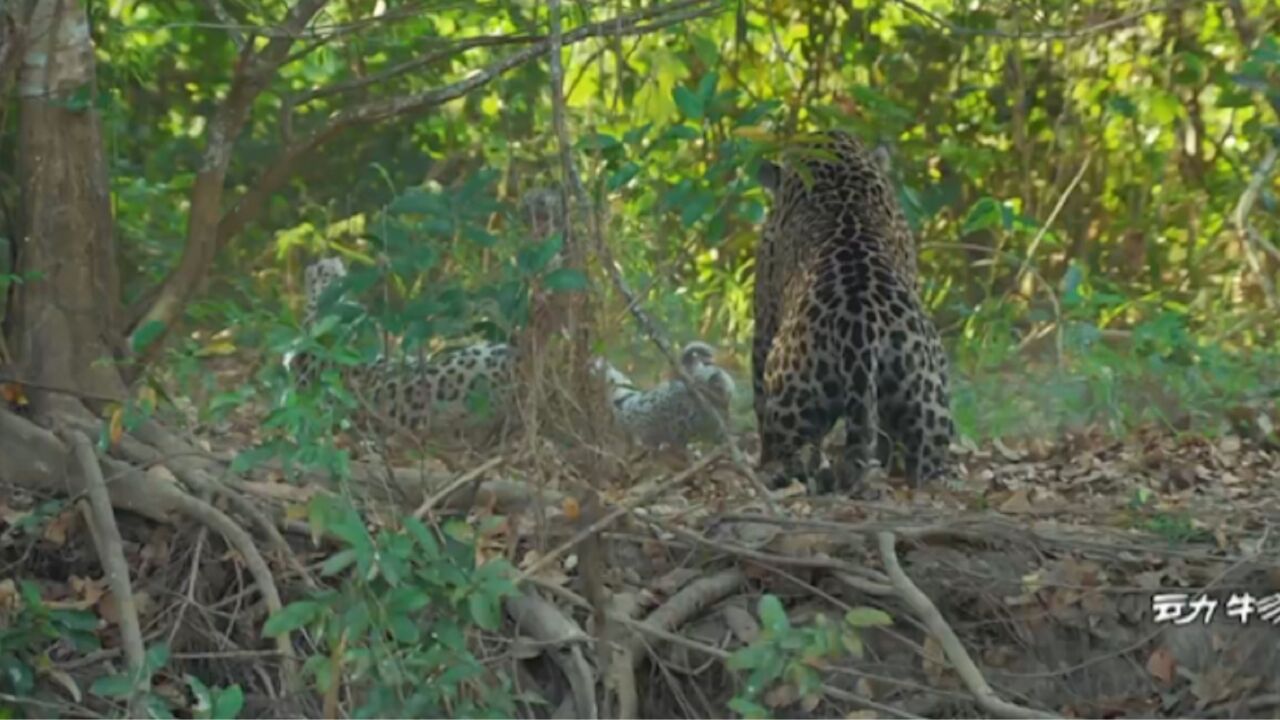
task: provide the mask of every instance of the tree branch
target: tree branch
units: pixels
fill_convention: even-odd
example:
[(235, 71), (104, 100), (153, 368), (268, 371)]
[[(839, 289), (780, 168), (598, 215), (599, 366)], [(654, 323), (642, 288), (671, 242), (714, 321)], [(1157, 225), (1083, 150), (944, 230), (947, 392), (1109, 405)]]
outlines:
[(530, 35), (515, 35), (511, 36), (478, 36), (459, 40), (429, 51), (417, 58), (393, 66), (367, 76), (316, 88), (289, 100), (289, 105), (295, 107), (309, 101), (334, 95), (348, 93), (390, 80), (408, 73), (477, 48), (507, 45), (525, 44), (545, 40), (544, 36)]
[(967, 37), (990, 37), (1019, 40), (1058, 40), (1076, 39), (1104, 33), (1135, 24), (1147, 15), (1164, 12), (1190, 5), (1190, 0), (1180, 0), (1159, 5), (1154, 5), (1131, 13), (1076, 29), (1058, 29), (1035, 32), (1006, 31), (974, 28), (957, 25), (911, 0), (893, 0), (909, 12), (923, 17), (946, 31), (949, 35)]
[(141, 359), (145, 364), (162, 346), (163, 337), (169, 332), (190, 299), (195, 296), (218, 248), (218, 235), (225, 178), (236, 139), (248, 118), (253, 102), (273, 78), (276, 71), (286, 58), (295, 40), (328, 0), (299, 0), (290, 10), (280, 26), (280, 32), (255, 54), (252, 42), (245, 43), (226, 98), (216, 110), (205, 135), (206, 145), (192, 191), (185, 248), (177, 266), (165, 280), (155, 298), (130, 330), (130, 348), (139, 347), (140, 332), (160, 323), (162, 330), (147, 339), (149, 343)]
[(1257, 278), (1263, 291), (1268, 308), (1273, 310), (1280, 306), (1275, 289), (1267, 268), (1258, 254), (1259, 249), (1265, 251), (1276, 261), (1280, 263), (1280, 251), (1266, 240), (1258, 230), (1249, 223), (1248, 217), (1263, 187), (1266, 183), (1280, 155), (1280, 147), (1273, 143), (1253, 175), (1232, 214), (1234, 223), (1249, 266)]
[[(280, 190), (293, 174), (300, 159), (344, 130), (356, 125), (375, 123), (403, 115), (429, 110), (461, 97), (547, 52), (551, 42), (548, 37), (530, 41), (529, 46), (500, 59), (454, 83), (417, 94), (380, 99), (338, 111), (322, 126), (288, 145), (271, 163), (266, 170), (223, 217), (218, 229), (218, 247), (223, 247), (261, 215), (269, 199)], [(671, 3), (579, 27), (563, 35), (563, 44), (577, 43), (593, 37), (643, 35), (710, 13), (720, 6), (716, 0), (677, 0)]]

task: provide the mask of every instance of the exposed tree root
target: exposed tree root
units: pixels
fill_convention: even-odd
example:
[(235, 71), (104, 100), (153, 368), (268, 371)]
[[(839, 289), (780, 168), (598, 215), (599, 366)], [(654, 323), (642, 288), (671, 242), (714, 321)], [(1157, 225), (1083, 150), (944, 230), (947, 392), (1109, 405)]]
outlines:
[[(729, 596), (738, 590), (746, 581), (746, 574), (740, 568), (729, 568), (710, 576), (698, 579), (682, 589), (647, 616), (642, 624), (647, 627), (665, 631), (672, 631), (700, 613), (709, 606)], [(644, 657), (645, 636), (634, 635), (623, 644), (634, 665)]]
[(971, 691), (980, 707), (994, 717), (1007, 718), (1052, 718), (1057, 716), (1006, 701), (998, 696), (988, 683), (965, 649), (959, 638), (931, 600), (913, 583), (902, 568), (897, 557), (894, 534), (886, 531), (878, 533), (879, 547), (886, 571), (899, 595), (926, 624), (932, 634), (938, 641), (967, 688)]
[(132, 683), (126, 706), (129, 716), (140, 716), (140, 699), (150, 686), (150, 677), (145, 671), (145, 652), (140, 623), (120, 534), (105, 481), (90, 441), (81, 433), (72, 433), (71, 441), (75, 456), (87, 481), (92, 521), (90, 525), (101, 564), (119, 610), (119, 624), (128, 672)]
[(539, 642), (548, 646), (546, 653), (560, 669), (568, 681), (572, 692), (574, 707), (571, 717), (588, 718), (600, 718), (595, 689), (594, 675), (582, 649), (590, 645), (591, 638), (576, 623), (566, 616), (553, 604), (530, 591), (507, 600), (505, 608), (516, 624), (517, 631), (522, 631)]

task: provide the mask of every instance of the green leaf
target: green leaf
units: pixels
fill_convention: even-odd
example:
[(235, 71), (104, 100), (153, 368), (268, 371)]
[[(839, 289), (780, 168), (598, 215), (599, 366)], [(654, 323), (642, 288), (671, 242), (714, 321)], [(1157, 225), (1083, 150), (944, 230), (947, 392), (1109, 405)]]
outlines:
[(55, 609), (50, 611), (49, 618), (54, 622), (70, 630), (93, 631), (97, 628), (99, 619), (95, 614), (86, 611)]
[(702, 102), (704, 107), (711, 101), (715, 94), (715, 91), (718, 84), (718, 74), (713, 71), (705, 74), (701, 79), (698, 86), (698, 95)]
[(641, 170), (641, 166), (636, 163), (628, 161), (615, 172), (610, 175), (605, 185), (610, 192), (615, 191), (624, 186), (638, 175)]
[(602, 151), (622, 146), (621, 142), (612, 135), (596, 132), (581, 139), (578, 144), (579, 148), (583, 150), (598, 150)]
[(144, 696), (145, 705), (147, 706), (149, 716), (161, 720), (172, 720), (174, 716), (166, 700), (157, 694), (148, 692)]
[(215, 692), (211, 717), (219, 719), (232, 719), (238, 716), (244, 705), (244, 693), (239, 684), (234, 684)]
[(730, 655), (726, 662), (728, 668), (734, 670), (744, 670), (757, 667), (762, 664), (766, 654), (774, 652), (771, 646), (761, 643), (741, 648)]
[(962, 225), (962, 234), (967, 234), (995, 227), (1002, 223), (1002, 215), (1001, 204), (993, 198), (988, 196), (981, 199), (972, 206)]
[(164, 331), (166, 327), (165, 323), (158, 320), (152, 320), (145, 323), (134, 332), (131, 339), (131, 351), (135, 354), (140, 354), (154, 342)]
[(715, 198), (711, 193), (701, 192), (696, 192), (690, 200), (681, 209), (681, 221), (684, 228), (689, 228), (705, 216), (715, 203)]
[(100, 697), (113, 698), (123, 698), (130, 695), (134, 687), (133, 679), (128, 674), (116, 674), (97, 678), (90, 686), (89, 692)]
[(878, 627), (891, 626), (893, 622), (892, 617), (880, 609), (868, 607), (857, 607), (848, 611), (845, 615), (845, 623), (856, 628)]
[(759, 718), (761, 719), (770, 717), (770, 713), (764, 706), (742, 697), (735, 697), (728, 704), (729, 709), (737, 713), (745, 718), (755, 719)]
[(563, 247), (563, 237), (562, 233), (556, 233), (531, 248), (522, 249), (517, 257), (517, 267), (527, 273), (535, 273), (544, 269), (557, 255)]
[(432, 561), (440, 557), (440, 547), (433, 533), (419, 520), (413, 517), (407, 517), (403, 523), (406, 530), (425, 554), (425, 560)]
[(303, 600), (291, 603), (269, 617), (263, 628), (263, 636), (274, 637), (301, 628), (319, 616), (324, 609), (321, 605), (315, 602)]
[(766, 629), (775, 634), (780, 634), (790, 629), (789, 619), (780, 601), (775, 595), (765, 594), (759, 602), (759, 613), (762, 623)]
[(345, 570), (356, 561), (356, 550), (348, 548), (332, 555), (324, 562), (321, 568), (321, 575), (325, 577), (330, 577), (339, 574)]
[(212, 715), (212, 695), (209, 689), (202, 680), (195, 676), (187, 673), (184, 678), (193, 695), (195, 701), (192, 707), (193, 714), (198, 718), (210, 718)]
[(421, 637), (421, 631), (416, 623), (409, 617), (405, 615), (398, 615), (391, 618), (389, 623), (388, 628), (393, 638), (398, 642), (404, 645), (416, 645), (420, 643)]
[(144, 665), (148, 674), (153, 674), (166, 665), (170, 656), (170, 651), (167, 643), (162, 642), (154, 645), (147, 649), (145, 653), (145, 660)]
[(387, 208), (388, 212), (395, 214), (411, 214), (430, 215), (441, 211), (443, 203), (435, 196), (420, 188), (411, 188), (393, 200)]
[(273, 444), (268, 444), (241, 452), (234, 458), (230, 467), (230, 473), (239, 474), (245, 473), (257, 466), (274, 458), (279, 454), (279, 449)]
[(852, 631), (841, 634), (841, 644), (849, 655), (855, 658), (863, 658), (864, 648), (861, 636), (857, 633)]
[(34, 691), (35, 683), (35, 676), (31, 667), (26, 663), (19, 660), (11, 653), (0, 652), (0, 675), (11, 690), (20, 696), (28, 696)]
[(1138, 111), (1137, 107), (1129, 97), (1122, 95), (1117, 95), (1110, 98), (1107, 102), (1108, 109), (1125, 118), (1132, 118), (1136, 116)]
[(469, 614), (473, 622), (483, 629), (493, 631), (498, 629), (501, 624), (501, 615), (500, 602), (496, 596), (482, 592), (473, 592), (468, 598), (468, 606)]
[(693, 120), (702, 120), (705, 112), (704, 101), (702, 97), (694, 92), (683, 86), (679, 86), (674, 89), (673, 94), (673, 98), (677, 107), (684, 116)]
[(575, 268), (559, 268), (546, 275), (543, 279), (543, 286), (553, 292), (573, 292), (585, 290), (588, 286), (587, 277), (583, 272)]

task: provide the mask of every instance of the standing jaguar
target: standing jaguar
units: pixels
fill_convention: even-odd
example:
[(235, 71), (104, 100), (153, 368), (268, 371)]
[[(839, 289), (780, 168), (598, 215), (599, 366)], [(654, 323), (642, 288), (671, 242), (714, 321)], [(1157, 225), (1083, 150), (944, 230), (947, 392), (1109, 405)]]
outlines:
[(831, 478), (814, 477), (815, 466), (800, 459), (803, 449), (817, 450), (837, 420), (844, 418), (846, 433), (844, 455), (834, 474), (846, 485), (858, 484), (875, 456), (887, 471), (895, 445), (902, 444), (907, 478), (916, 486), (945, 475), (949, 468), (949, 447), (954, 431), (949, 401), (948, 365), (939, 337), (917, 294), (916, 252), (912, 236), (887, 173), (887, 158), (844, 131), (831, 131), (808, 137), (784, 165), (764, 161), (757, 177), (772, 199), (757, 251), (752, 367), (755, 408), (761, 435), (761, 467), (777, 483), (795, 474), (817, 483), (818, 489), (830, 489)]

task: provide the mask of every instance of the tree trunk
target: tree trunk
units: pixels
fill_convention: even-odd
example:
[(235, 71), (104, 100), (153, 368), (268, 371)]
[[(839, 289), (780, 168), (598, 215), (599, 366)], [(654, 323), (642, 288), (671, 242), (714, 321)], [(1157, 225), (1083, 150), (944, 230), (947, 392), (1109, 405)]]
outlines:
[[(16, 294), (9, 343), (20, 378), (32, 386), (31, 398), (37, 412), (49, 412), (78, 397), (122, 397), (125, 390), (119, 371), (110, 360), (121, 355), (119, 280), (116, 266), (107, 169), (98, 113), (94, 105), (96, 94), (94, 53), (85, 9), (80, 0), (35, 0), (17, 84), (20, 98), (20, 142), (17, 152), (22, 204), (16, 271), (25, 281)], [(41, 392), (41, 388), (65, 391), (56, 393)]]

